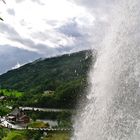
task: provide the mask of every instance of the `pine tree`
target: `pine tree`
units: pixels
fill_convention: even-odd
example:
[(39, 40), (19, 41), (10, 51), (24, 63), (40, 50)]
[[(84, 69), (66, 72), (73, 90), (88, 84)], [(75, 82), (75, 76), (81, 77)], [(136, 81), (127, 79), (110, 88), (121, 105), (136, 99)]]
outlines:
[[(2, 0), (2, 2), (6, 4), (5, 0)], [(0, 17), (0, 21), (1, 19), (3, 22), (3, 18)]]

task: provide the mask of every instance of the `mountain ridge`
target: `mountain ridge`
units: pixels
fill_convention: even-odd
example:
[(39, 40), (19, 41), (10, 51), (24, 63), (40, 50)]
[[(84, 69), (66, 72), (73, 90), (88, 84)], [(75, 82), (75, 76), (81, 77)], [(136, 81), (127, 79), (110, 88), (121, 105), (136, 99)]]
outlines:
[[(26, 103), (26, 105), (36, 105), (42, 107), (65, 107), (71, 107), (70, 108), (74, 106), (76, 102), (76, 99), (79, 98), (87, 85), (87, 72), (88, 72), (92, 62), (93, 60), (95, 63), (96, 54), (94, 51), (90, 50), (85, 50), (87, 51), (82, 51), (70, 54), (66, 54), (61, 56), (51, 58), (47, 58), (43, 60), (37, 60), (31, 63), (26, 64), (17, 69), (12, 70), (2, 75), (0, 75), (0, 87), (3, 89), (10, 89), (19, 91), (24, 92), (26, 97), (24, 98), (28, 99), (29, 97), (31, 97), (30, 103)], [(48, 95), (44, 97), (44, 93), (47, 91), (51, 91), (54, 93)]]

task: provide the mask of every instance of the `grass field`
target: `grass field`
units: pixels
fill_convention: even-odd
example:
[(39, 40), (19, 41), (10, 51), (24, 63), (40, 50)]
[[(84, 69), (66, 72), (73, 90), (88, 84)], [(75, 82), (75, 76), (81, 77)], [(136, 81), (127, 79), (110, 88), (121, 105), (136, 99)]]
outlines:
[(21, 92), (19, 92), (15, 90), (10, 90), (4, 89), (0, 89), (0, 95), (9, 96), (18, 97), (22, 97), (23, 95), (23, 93)]
[(42, 140), (70, 140), (70, 134), (67, 132), (56, 132), (58, 133), (52, 133), (48, 134), (48, 136)]
[[(70, 140), (70, 136), (71, 136), (70, 132), (46, 132), (47, 134), (47, 136), (44, 135), (45, 131), (44, 133), (40, 133), (39, 131), (15, 131), (16, 130), (9, 131), (8, 129), (4, 129), (5, 137), (1, 139), (0, 140), (32, 140), (30, 139), (37, 140), (41, 140), (39, 139), (46, 140)], [(0, 133), (0, 137), (1, 135), (3, 133)], [(1, 130), (0, 132), (2, 132)]]
[(9, 132), (7, 136), (2, 139), (3, 140), (28, 140), (26, 136), (21, 132), (17, 131), (12, 131), (10, 132)]
[(35, 121), (37, 122), (32, 122), (27, 126), (34, 128), (48, 128), (50, 126), (48, 125), (50, 124), (39, 121)]

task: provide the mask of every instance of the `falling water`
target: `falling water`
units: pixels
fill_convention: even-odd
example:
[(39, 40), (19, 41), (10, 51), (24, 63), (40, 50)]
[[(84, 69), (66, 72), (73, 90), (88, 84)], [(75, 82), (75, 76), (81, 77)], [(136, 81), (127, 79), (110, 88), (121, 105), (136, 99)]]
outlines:
[(89, 87), (88, 102), (86, 106), (83, 110), (79, 117), (76, 121), (75, 126), (75, 131), (72, 140), (140, 140), (140, 0), (118, 0), (114, 14), (114, 18), (112, 18), (112, 23), (109, 34), (105, 38), (101, 46), (102, 46), (101, 50), (98, 53), (98, 57), (96, 63), (92, 69), (90, 73), (90, 78), (91, 86)]

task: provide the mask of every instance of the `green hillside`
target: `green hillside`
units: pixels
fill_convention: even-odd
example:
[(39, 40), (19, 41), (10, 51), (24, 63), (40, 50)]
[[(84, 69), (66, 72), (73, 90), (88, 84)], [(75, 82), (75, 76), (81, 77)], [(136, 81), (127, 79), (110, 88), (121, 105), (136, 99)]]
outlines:
[(27, 104), (27, 103), (23, 102), (26, 101), (30, 96), (30, 101), (28, 101), (28, 106), (29, 105), (34, 105), (44, 107), (62, 107), (69, 108), (74, 107), (77, 98), (79, 97), (83, 90), (86, 85), (86, 82), (87, 72), (90, 66), (91, 62), (91, 60), (95, 60), (96, 59), (92, 59), (92, 52), (89, 50), (85, 51), (83, 51), (76, 53), (59, 56), (57, 57), (49, 58), (42, 60), (41, 59), (36, 61), (32, 63), (27, 64), (17, 69), (13, 70), (10, 71), (0, 76), (0, 87), (3, 89), (13, 89), (25, 93), (25, 95), (22, 100), (22, 104)]

